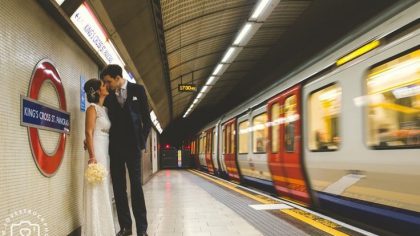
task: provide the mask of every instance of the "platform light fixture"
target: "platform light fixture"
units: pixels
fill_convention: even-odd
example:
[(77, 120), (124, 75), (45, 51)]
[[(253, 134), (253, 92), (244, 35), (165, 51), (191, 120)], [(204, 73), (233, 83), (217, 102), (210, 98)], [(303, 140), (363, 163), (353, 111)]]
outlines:
[(212, 83), (215, 79), (215, 77), (214, 76), (210, 76), (205, 85), (208, 86), (212, 84)]
[(65, 0), (54, 0), (58, 3), (57, 4), (61, 6)]
[(232, 57), (234, 50), (235, 52), (235, 47), (230, 47), (224, 56), (222, 60), (222, 63), (228, 63), (229, 59)]
[(152, 122), (160, 134), (161, 133), (163, 132), (163, 131), (161, 127), (159, 121), (158, 123), (157, 117), (153, 110), (150, 113), (150, 117), (152, 121)]
[(205, 93), (209, 86), (203, 86), (200, 92), (201, 93)]
[(267, 7), (271, 0), (260, 0), (252, 15), (251, 16), (251, 20), (256, 20)]
[(234, 45), (239, 45), (237, 46), (241, 45), (242, 40), (243, 40), (250, 30), (252, 25), (253, 24), (249, 22), (245, 24), (235, 40), (233, 44)]
[(218, 64), (214, 71), (213, 70), (213, 75), (218, 75), (218, 74), (221, 70), (223, 66), (223, 64)]

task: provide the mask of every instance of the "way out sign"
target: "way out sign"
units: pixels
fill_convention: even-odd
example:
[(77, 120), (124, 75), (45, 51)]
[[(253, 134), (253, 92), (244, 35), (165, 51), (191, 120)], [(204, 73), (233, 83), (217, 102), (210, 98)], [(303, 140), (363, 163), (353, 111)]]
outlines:
[(196, 92), (197, 90), (197, 86), (193, 84), (179, 84), (178, 87), (178, 91), (183, 92)]

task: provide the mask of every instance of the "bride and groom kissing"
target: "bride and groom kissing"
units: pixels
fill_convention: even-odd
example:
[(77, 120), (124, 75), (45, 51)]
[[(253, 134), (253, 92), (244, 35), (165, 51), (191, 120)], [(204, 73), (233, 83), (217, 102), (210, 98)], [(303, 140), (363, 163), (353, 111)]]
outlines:
[[(103, 69), (100, 75), (100, 79), (91, 79), (85, 83), (84, 88), (88, 101), (91, 105), (86, 109), (85, 136), (85, 145), (89, 154), (89, 163), (100, 163), (110, 173), (120, 229), (116, 236), (132, 235), (132, 222), (128, 202), (126, 180), (126, 166), (129, 174), (130, 183), (132, 207), (136, 225), (137, 235), (147, 235), (147, 219), (145, 203), (141, 180), (141, 150), (145, 148), (146, 141), (152, 124), (150, 117), (148, 102), (144, 87), (138, 84), (131, 83), (122, 77), (122, 69), (119, 65), (111, 64)], [(82, 231), (82, 235), (89, 236), (100, 236), (115, 235), (115, 231), (112, 210), (112, 200), (110, 188), (111, 184), (109, 177), (100, 183), (94, 185), (84, 182), (84, 201)]]

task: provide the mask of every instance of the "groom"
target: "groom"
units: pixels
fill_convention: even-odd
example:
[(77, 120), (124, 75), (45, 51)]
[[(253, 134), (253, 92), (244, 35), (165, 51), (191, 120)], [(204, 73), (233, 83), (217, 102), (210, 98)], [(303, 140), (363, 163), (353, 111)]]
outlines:
[(148, 102), (144, 87), (138, 84), (131, 83), (122, 77), (122, 69), (119, 65), (111, 64), (102, 69), (100, 76), (103, 81), (111, 91), (104, 104), (108, 109), (108, 115), (111, 122), (109, 146), (110, 164), (110, 169), (119, 223), (121, 229), (117, 236), (132, 235), (132, 220), (130, 215), (126, 187), (126, 167), (127, 167), (130, 181), (132, 206), (136, 224), (138, 235), (147, 235), (147, 217), (144, 197), (141, 180), (141, 150), (145, 148), (146, 141), (152, 124), (150, 117)]

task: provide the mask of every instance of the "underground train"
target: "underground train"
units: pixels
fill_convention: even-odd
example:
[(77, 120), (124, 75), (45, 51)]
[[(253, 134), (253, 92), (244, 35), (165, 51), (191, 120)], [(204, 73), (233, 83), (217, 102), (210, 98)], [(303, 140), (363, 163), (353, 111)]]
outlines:
[(340, 46), (325, 55), (315, 59), (261, 93), (250, 99), (205, 127), (192, 140), (190, 144), (197, 168), (237, 183), (252, 183), (261, 187), (270, 186), (279, 197), (324, 212), (354, 220), (387, 232), (406, 235), (420, 235), (420, 31), (419, 22), (420, 3), (416, 3), (398, 14)]

